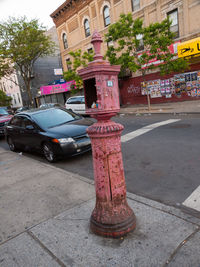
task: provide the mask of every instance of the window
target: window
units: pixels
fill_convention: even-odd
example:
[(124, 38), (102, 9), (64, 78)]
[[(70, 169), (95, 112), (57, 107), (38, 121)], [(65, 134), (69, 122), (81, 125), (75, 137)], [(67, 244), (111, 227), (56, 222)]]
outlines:
[(16, 116), (12, 118), (10, 122), (10, 125), (19, 126), (21, 126), (21, 118), (17, 116)]
[(136, 38), (139, 42), (137, 49), (137, 51), (145, 50), (144, 49), (143, 36), (142, 34), (138, 34), (137, 36), (136, 34)]
[(8, 113), (7, 108), (0, 108), (0, 115), (8, 115)]
[(103, 10), (104, 22), (105, 27), (109, 25), (110, 23), (110, 14), (108, 6), (105, 6)]
[(21, 103), (20, 97), (18, 92), (17, 94), (18, 98), (18, 102)]
[(114, 45), (113, 41), (109, 41), (108, 43), (107, 41), (107, 47), (110, 48), (108, 47), (114, 46)]
[(175, 34), (174, 38), (178, 38), (179, 36), (179, 32), (178, 17), (178, 11), (176, 8), (175, 10), (168, 12), (167, 15), (168, 16), (170, 21), (172, 22), (170, 27), (170, 31), (174, 33)]
[(49, 109), (45, 110), (42, 112), (34, 113), (32, 116), (34, 120), (42, 129), (54, 127), (58, 125), (61, 125), (75, 120), (80, 119), (80, 116), (76, 114), (72, 113), (68, 113), (66, 110), (57, 108), (55, 109)]
[(65, 33), (64, 32), (62, 36), (64, 49), (67, 49), (68, 48), (67, 37)]
[(90, 36), (90, 28), (88, 19), (85, 19), (84, 23), (85, 35), (86, 37)]
[(20, 126), (24, 128), (26, 128), (26, 126), (33, 125), (32, 121), (25, 117), (20, 117), (21, 121), (21, 125)]
[(14, 103), (16, 106), (17, 101), (16, 103), (16, 98), (14, 93), (13, 96)]
[(70, 58), (68, 58), (67, 60), (66, 58), (66, 63), (67, 69), (68, 71), (72, 69), (71, 64)]
[(67, 101), (67, 104), (80, 104), (85, 103), (85, 101), (84, 97), (71, 97), (73, 98), (69, 98)]
[(89, 48), (88, 51), (88, 53), (92, 53), (93, 52), (93, 48)]
[(136, 11), (136, 10), (140, 9), (140, 0), (132, 0), (132, 11)]

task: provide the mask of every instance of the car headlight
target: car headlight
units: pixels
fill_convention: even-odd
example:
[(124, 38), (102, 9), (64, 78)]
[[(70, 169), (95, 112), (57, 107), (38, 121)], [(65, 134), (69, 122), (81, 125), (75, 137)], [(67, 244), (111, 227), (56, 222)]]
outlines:
[(70, 137), (68, 138), (62, 138), (58, 139), (59, 143), (62, 144), (71, 143), (76, 141), (72, 138)]

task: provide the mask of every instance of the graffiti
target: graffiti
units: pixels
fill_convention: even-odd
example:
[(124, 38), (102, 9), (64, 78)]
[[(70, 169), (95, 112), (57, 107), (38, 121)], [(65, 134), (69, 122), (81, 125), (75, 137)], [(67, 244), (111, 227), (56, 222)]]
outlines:
[(134, 86), (134, 84), (132, 84), (128, 86), (127, 89), (128, 94), (131, 94), (136, 96), (141, 95), (141, 88), (138, 86)]

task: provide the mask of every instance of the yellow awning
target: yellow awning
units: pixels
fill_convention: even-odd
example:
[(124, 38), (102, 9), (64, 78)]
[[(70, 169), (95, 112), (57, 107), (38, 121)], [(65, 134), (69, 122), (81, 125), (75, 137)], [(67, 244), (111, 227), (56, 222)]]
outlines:
[(178, 50), (178, 57), (181, 58), (179, 57), (184, 57), (197, 56), (199, 54), (200, 56), (200, 37), (181, 43), (179, 43), (177, 48)]

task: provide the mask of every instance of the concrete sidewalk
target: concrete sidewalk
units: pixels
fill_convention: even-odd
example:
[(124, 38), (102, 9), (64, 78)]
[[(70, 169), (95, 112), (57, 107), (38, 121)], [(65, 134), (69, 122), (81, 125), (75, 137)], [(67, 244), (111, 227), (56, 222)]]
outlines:
[(184, 113), (199, 114), (200, 112), (200, 100), (193, 100), (191, 101), (173, 102), (157, 104), (151, 104), (151, 108), (149, 112), (148, 107), (148, 105), (126, 105), (122, 106), (120, 110), (120, 114), (138, 114), (136, 115), (145, 114), (156, 114), (154, 113), (161, 114), (180, 114)]
[(52, 165), (42, 163), (19, 154), (4, 150), (0, 147), (0, 267), (39, 267), (73, 266), (106, 267), (115, 266), (126, 267), (137, 266), (141, 267), (158, 266), (183, 266), (200, 267), (200, 219), (187, 214), (178, 209), (132, 194), (127, 194), (129, 204), (134, 211), (137, 218), (137, 226), (135, 231), (123, 238), (114, 239), (99, 237), (90, 232), (89, 227), (90, 216), (95, 204), (95, 195), (93, 181), (57, 168)]

